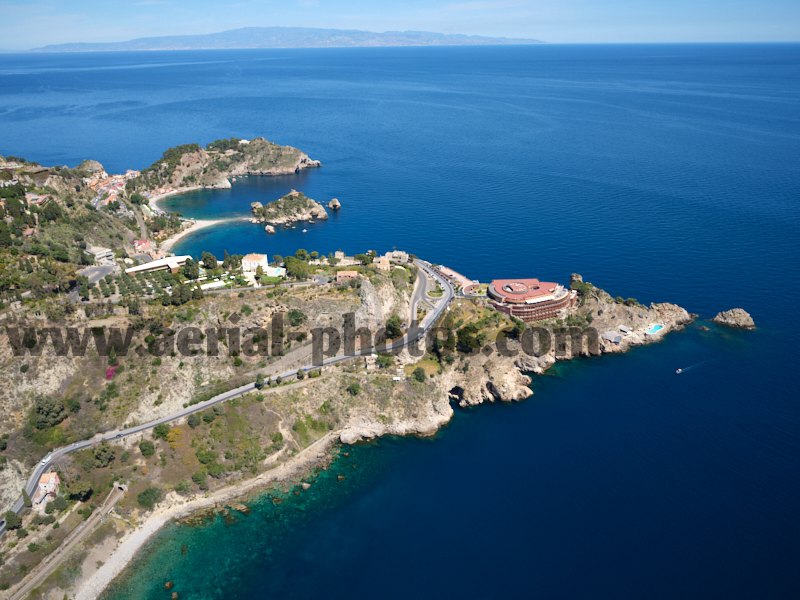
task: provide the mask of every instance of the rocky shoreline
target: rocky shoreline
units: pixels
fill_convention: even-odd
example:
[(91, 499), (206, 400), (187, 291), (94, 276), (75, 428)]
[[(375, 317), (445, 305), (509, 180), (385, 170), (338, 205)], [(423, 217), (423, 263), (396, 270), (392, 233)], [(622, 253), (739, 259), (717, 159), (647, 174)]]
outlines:
[[(625, 352), (636, 346), (658, 342), (670, 333), (684, 328), (697, 317), (679, 306), (669, 303), (657, 303), (645, 306), (631, 299), (613, 298), (604, 291), (573, 275), (573, 284), (580, 289), (581, 302), (564, 319), (534, 325), (555, 335), (558, 331), (572, 327), (580, 331), (592, 330), (599, 333), (596, 345), (589, 334), (576, 342), (554, 343), (548, 350), (537, 355), (524, 351), (524, 339), (506, 339), (505, 343), (513, 355), (492, 351), (460, 355), (437, 375), (420, 384), (422, 395), (410, 400), (409, 406), (393, 406), (393, 410), (370, 405), (350, 413), (343, 425), (328, 433), (285, 463), (250, 480), (245, 480), (202, 497), (187, 500), (173, 494), (138, 527), (122, 538), (106, 563), (80, 583), (76, 598), (83, 600), (97, 597), (124, 569), (147, 540), (169, 521), (182, 518), (186, 524), (199, 524), (211, 513), (246, 510), (246, 505), (240, 503), (278, 483), (294, 482), (306, 489), (303, 480), (311, 470), (329, 462), (338, 444), (353, 444), (387, 435), (433, 436), (455, 416), (454, 404), (464, 407), (490, 402), (524, 400), (533, 394), (531, 376), (544, 373), (558, 361), (580, 357)], [(400, 293), (391, 287), (376, 287), (365, 280), (360, 293), (361, 307), (372, 307), (360, 312), (359, 322), (382, 323), (389, 313), (407, 311), (407, 293)], [(452, 308), (453, 312), (488, 309), (470, 299), (459, 299)], [(402, 365), (414, 365), (420, 357), (411, 356), (406, 348), (396, 359)], [(607, 339), (601, 334), (613, 328), (617, 331), (627, 330), (617, 339)], [(653, 333), (654, 323), (662, 327)]]

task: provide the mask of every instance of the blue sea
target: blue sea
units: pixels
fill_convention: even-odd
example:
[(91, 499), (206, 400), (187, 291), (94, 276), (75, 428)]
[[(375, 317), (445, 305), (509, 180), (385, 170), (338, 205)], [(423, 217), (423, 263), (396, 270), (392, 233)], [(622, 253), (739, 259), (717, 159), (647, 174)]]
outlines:
[[(206, 191), (172, 199), (164, 205), (193, 218), (247, 215), (250, 201), (269, 201), (295, 188), (322, 202), (338, 196), (344, 208), (328, 221), (267, 236), (261, 227), (242, 222), (198, 232), (175, 251), (287, 254), (301, 247), (322, 252), (404, 249), (477, 278), (528, 276), (566, 282), (573, 271), (618, 296), (678, 303), (700, 316), (697, 326), (629, 354), (562, 364), (532, 384), (535, 395), (525, 402), (457, 410), (453, 422), (433, 439), (387, 439), (345, 450), (327, 471), (316, 474), (311, 491), (257, 499), (250, 515), (193, 528), (170, 526), (153, 540), (106, 597), (115, 600), (168, 598), (163, 582), (172, 580), (182, 599), (389, 597), (638, 598), (798, 598), (800, 592), (800, 412), (794, 335), (800, 289), (800, 46), (746, 44), (288, 50), (0, 56), (0, 151), (49, 164), (74, 164), (93, 157), (112, 171), (146, 167), (169, 145), (257, 135), (301, 148), (324, 167), (287, 178), (243, 178), (230, 190)], [(760, 326), (754, 333), (700, 328), (717, 310), (746, 307)], [(674, 369), (697, 365), (678, 377)]]

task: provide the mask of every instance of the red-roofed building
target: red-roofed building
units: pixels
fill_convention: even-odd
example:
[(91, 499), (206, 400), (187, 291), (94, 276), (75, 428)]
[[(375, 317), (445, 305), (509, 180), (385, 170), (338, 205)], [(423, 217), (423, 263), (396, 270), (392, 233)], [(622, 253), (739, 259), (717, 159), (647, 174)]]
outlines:
[(61, 481), (58, 475), (55, 471), (43, 474), (40, 479), (36, 490), (32, 499), (32, 504), (36, 506), (54, 499), (58, 493)]
[(576, 292), (568, 290), (560, 284), (548, 282), (542, 282), (537, 279), (500, 279), (492, 281), (488, 288), (487, 293), (491, 305), (498, 310), (527, 322), (532, 322), (559, 317), (562, 311), (574, 305), (576, 297)]

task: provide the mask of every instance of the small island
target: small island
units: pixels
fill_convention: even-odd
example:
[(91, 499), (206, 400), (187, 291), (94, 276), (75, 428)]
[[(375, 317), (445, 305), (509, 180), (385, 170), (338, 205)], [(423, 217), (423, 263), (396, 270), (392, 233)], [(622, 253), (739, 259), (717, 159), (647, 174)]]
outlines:
[(328, 213), (322, 205), (304, 194), (296, 190), (292, 190), (287, 194), (276, 200), (263, 205), (259, 202), (251, 202), (251, 211), (255, 222), (268, 224), (273, 226), (277, 225), (286, 226), (302, 221), (312, 222), (316, 220), (328, 220)]
[(199, 188), (227, 188), (231, 186), (230, 178), (248, 175), (262, 175), (271, 176), (292, 174), (304, 169), (318, 167), (322, 164), (298, 149), (290, 146), (282, 146), (260, 137), (251, 140), (232, 138), (213, 141), (204, 148), (197, 144), (187, 144), (171, 148), (164, 152), (162, 158), (133, 178), (127, 188), (131, 192), (157, 193), (169, 190), (173, 192)]

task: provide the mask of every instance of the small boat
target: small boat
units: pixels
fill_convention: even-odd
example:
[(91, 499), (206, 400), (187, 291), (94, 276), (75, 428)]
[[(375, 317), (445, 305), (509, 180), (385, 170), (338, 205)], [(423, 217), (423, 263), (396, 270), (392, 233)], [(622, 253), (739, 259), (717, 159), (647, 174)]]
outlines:
[(676, 368), (676, 374), (680, 374), (684, 371), (683, 370), (682, 368), (678, 368), (677, 370)]
[(308, 230), (304, 228), (302, 231), (302, 233), (306, 233)]

